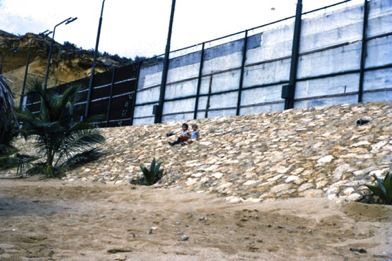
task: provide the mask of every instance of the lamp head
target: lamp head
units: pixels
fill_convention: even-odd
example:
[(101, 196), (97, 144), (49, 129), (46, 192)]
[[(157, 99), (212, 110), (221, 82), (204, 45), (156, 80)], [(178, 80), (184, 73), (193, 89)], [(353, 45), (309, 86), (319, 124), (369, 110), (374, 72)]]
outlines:
[(47, 36), (53, 33), (53, 32), (49, 30), (45, 30), (45, 31), (38, 34), (40, 36), (46, 37)]
[(75, 17), (73, 18), (69, 18), (69, 20), (65, 23), (66, 25), (73, 22), (74, 21), (78, 19), (79, 18)]

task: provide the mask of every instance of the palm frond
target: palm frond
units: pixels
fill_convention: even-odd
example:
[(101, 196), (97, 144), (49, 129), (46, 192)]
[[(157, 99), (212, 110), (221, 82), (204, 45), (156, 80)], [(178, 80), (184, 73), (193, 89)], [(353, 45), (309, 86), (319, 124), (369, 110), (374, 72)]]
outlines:
[(12, 92), (10, 88), (5, 81), (4, 76), (0, 74), (0, 123), (5, 123), (13, 111), (14, 104)]
[(73, 156), (63, 163), (61, 166), (66, 166), (72, 169), (82, 166), (87, 163), (97, 160), (99, 157), (103, 155), (103, 153), (98, 151), (96, 148), (93, 148), (93, 149), (85, 151), (81, 153), (79, 153)]
[(73, 120), (78, 117), (75, 114), (75, 105), (79, 98), (79, 92), (82, 88), (77, 85), (70, 86), (60, 95), (53, 93), (48, 89), (45, 93), (42, 88), (42, 84), (38, 82), (32, 83), (29, 89), (29, 93), (33, 92), (41, 95), (41, 105), (40, 112), (34, 116), (28, 109), (18, 114), (18, 119), (23, 122), (23, 131), (36, 138), (36, 145), (40, 153), (43, 153), (47, 158), (45, 162), (46, 166), (37, 164), (31, 171), (34, 172), (43, 172), (48, 176), (57, 175), (56, 173), (61, 170), (54, 169), (58, 163), (69, 160), (79, 154), (84, 152), (95, 144), (104, 142), (104, 138), (89, 122), (77, 122)]
[(4, 169), (3, 170), (17, 167), (17, 173), (20, 174), (21, 170), (25, 168), (30, 166), (32, 161), (34, 161), (38, 159), (37, 157), (28, 155), (23, 155), (16, 153), (16, 154), (12, 156), (6, 155), (0, 155), (0, 169)]

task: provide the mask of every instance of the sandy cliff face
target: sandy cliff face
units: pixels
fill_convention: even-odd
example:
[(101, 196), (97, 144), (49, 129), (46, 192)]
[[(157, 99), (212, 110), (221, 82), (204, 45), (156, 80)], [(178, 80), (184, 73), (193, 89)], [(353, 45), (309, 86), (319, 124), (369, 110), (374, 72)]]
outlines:
[[(17, 53), (12, 52), (4, 56), (3, 70), (2, 71), (3, 75), (9, 79), (9, 84), (14, 94), (15, 100), (19, 99), (25, 72), (29, 49), (29, 43), (31, 39), (36, 38), (32, 41), (31, 50), (31, 55), (28, 70), (28, 79), (36, 77), (44, 81), (46, 70), (51, 38), (38, 36), (31, 33), (21, 36), (16, 36), (0, 30), (0, 52), (2, 55), (16, 47), (21, 47)], [(70, 43), (60, 44), (55, 42), (52, 53), (52, 59), (49, 73), (48, 88), (90, 76), (93, 59), (94, 50), (83, 50)], [(122, 58), (116, 56), (106, 55), (102, 57), (98, 57), (95, 73), (100, 73), (115, 67), (120, 67), (130, 63), (132, 59)]]

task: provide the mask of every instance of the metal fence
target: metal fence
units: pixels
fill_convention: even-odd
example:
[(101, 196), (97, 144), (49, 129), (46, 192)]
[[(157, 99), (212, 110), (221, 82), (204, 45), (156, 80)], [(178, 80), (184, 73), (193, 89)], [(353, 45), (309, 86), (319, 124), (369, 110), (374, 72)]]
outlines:
[[(94, 82), (90, 105), (89, 117), (96, 116), (101, 116), (97, 125), (101, 127), (109, 127), (127, 125), (133, 125), (133, 115), (136, 91), (138, 69), (140, 65), (136, 64), (132, 64), (123, 67), (114, 69), (104, 73), (96, 74), (94, 78)], [(80, 118), (81, 120), (85, 112), (87, 96), (87, 90), (85, 87), (80, 93), (80, 99), (76, 105), (75, 110), (76, 117)], [(89, 78), (84, 78), (79, 80), (48, 89), (47, 92), (62, 94), (69, 85), (79, 84), (83, 86), (88, 86), (89, 82)], [(37, 94), (30, 94), (27, 99), (26, 108), (33, 112), (38, 112), (40, 108), (40, 101)]]
[[(164, 106), (161, 117), (162, 121), (182, 120), (231, 115), (239, 115), (273, 110), (277, 111), (297, 107), (307, 107), (331, 104), (325, 101), (335, 99), (337, 103), (346, 102), (353, 103), (374, 100), (371, 95), (383, 92), (391, 92), (392, 88), (388, 85), (382, 88), (371, 86), (364, 87), (368, 76), (377, 79), (378, 75), (370, 75), (375, 71), (379, 74), (387, 74), (391, 72), (392, 62), (391, 56), (375, 58), (367, 55), (375, 45), (384, 45), (390, 47), (392, 28), (383, 30), (375, 29), (375, 23), (369, 25), (369, 15), (372, 11), (371, 4), (378, 1), (363, 0), (363, 5), (353, 19), (358, 20), (360, 27), (348, 29), (353, 30), (352, 37), (334, 36), (323, 45), (308, 47), (305, 40), (312, 22), (308, 18), (328, 10), (336, 10), (345, 5), (358, 5), (358, 1), (349, 0), (277, 21), (193, 46), (171, 52), (165, 96), (160, 95), (160, 86), (163, 62), (151, 64), (151, 59), (96, 75), (94, 79), (90, 109), (90, 115), (106, 115), (106, 121), (98, 123), (101, 127), (153, 123), (155, 118), (153, 107), (160, 103)], [(286, 39), (276, 44), (281, 46), (266, 46), (259, 54), (255, 51), (259, 46), (265, 31), (275, 27), (288, 28), (281, 37)], [(341, 53), (341, 60), (349, 59), (348, 65), (336, 64), (327, 69), (317, 68), (313, 60), (328, 64), (328, 56), (333, 56), (337, 53)], [(69, 84), (80, 83), (88, 87), (88, 78), (49, 89), (60, 94)], [(39, 110), (39, 102), (35, 96), (29, 96), (26, 106), (33, 111)], [(86, 104), (87, 90), (83, 90), (78, 107), (82, 117)], [(342, 81), (338, 90), (322, 87), (327, 81)], [(229, 62), (217, 60), (217, 55), (235, 57)], [(305, 91), (304, 85), (316, 86), (310, 91)], [(181, 73), (180, 68), (190, 67), (186, 73)], [(157, 75), (148, 79), (148, 74)], [(154, 57), (159, 61), (160, 57)]]

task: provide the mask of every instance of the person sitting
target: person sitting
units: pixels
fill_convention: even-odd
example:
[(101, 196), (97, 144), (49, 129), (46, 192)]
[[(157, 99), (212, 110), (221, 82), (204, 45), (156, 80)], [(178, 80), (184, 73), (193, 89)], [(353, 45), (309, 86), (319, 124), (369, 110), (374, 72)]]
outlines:
[(197, 124), (193, 124), (192, 126), (192, 130), (190, 139), (189, 139), (188, 143), (193, 143), (191, 142), (198, 141), (200, 138), (200, 133), (198, 129), (198, 125)]
[(180, 143), (185, 142), (189, 140), (190, 136), (188, 129), (189, 128), (188, 124), (184, 123), (183, 125), (182, 123), (182, 130), (181, 134), (176, 141), (172, 142), (169, 142), (170, 145), (173, 146), (177, 144), (182, 144)]

